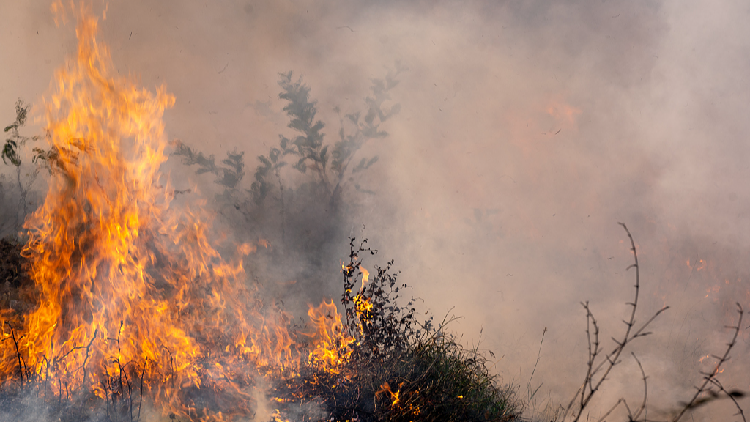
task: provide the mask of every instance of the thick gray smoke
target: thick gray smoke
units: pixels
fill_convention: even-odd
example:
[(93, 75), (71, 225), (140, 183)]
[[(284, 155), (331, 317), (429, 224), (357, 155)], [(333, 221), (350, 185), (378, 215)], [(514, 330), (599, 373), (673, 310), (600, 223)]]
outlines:
[[(100, 29), (120, 73), (137, 75), (142, 85), (151, 89), (164, 83), (177, 100), (166, 121), (169, 136), (218, 159), (234, 149), (245, 152), (247, 190), (259, 156), (278, 144), (278, 133), (291, 137), (277, 83), (280, 72), (295, 71), (311, 89), (329, 143), (336, 141), (340, 115), (362, 107), (372, 78), (381, 78), (399, 62), (407, 68), (390, 94), (402, 111), (382, 126), (390, 135), (366, 146), (361, 155), (380, 157), (361, 179), (361, 188), (370, 191), (332, 234), (317, 275), (329, 269), (332, 281), (294, 279), (301, 302), (337, 294), (336, 274), (347, 248), (347, 235), (367, 236), (381, 261), (392, 258), (424, 308), (439, 316), (449, 312), (464, 317), (452, 326), (466, 342), (493, 351), (503, 380), (521, 385), (524, 396), (545, 326), (547, 330), (532, 388), (541, 384), (537, 402), (567, 403), (586, 373), (585, 314), (579, 302), (589, 300), (606, 339), (620, 335), (632, 299), (634, 275), (627, 237), (617, 222), (627, 223), (637, 242), (641, 261), (641, 322), (665, 304), (673, 307), (652, 325), (653, 336), (640, 340), (635, 349), (649, 378), (649, 401), (657, 412), (689, 398), (702, 370), (711, 370), (709, 354), (722, 354), (735, 318), (734, 301), (750, 310), (749, 232), (750, 128), (746, 107), (750, 98), (750, 31), (747, 5), (736, 2), (683, 1), (597, 2), (576, 1), (297, 1), (200, 2), (199, 1), (111, 1)], [(0, 120), (10, 123), (17, 97), (38, 105), (54, 71), (76, 49), (72, 27), (56, 28), (46, 0), (15, 2), (2, 0), (0, 39)], [(641, 374), (628, 354), (592, 410), (592, 419), (623, 395), (634, 404), (642, 396)], [(748, 331), (744, 330), (722, 380), (733, 387), (749, 390)], [(176, 161), (170, 165), (179, 190), (198, 184), (202, 195), (212, 199), (219, 190), (209, 177), (199, 177)], [(703, 420), (729, 420), (735, 409), (723, 402), (702, 415)], [(304, 274), (306, 262), (288, 274)]]

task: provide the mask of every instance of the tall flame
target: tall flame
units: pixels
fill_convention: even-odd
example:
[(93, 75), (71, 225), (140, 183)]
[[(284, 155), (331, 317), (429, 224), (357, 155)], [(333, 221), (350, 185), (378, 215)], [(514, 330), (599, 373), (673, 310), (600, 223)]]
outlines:
[[(38, 294), (38, 307), (23, 317), (23, 336), (16, 336), (19, 327), (4, 328), (3, 336), (14, 340), (0, 343), (0, 373), (6, 381), (21, 371), (21, 379), (33, 377), (46, 383), (45, 395), (71, 395), (73, 391), (89, 391), (105, 399), (115, 392), (111, 380), (121, 376), (138, 377), (165, 412), (174, 411), (207, 420), (209, 411), (190, 399), (190, 389), (207, 389), (233, 395), (238, 412), (248, 413), (254, 396), (246, 391), (254, 375), (294, 373), (301, 361), (301, 351), (288, 329), (289, 319), (280, 309), (263, 305), (257, 292), (246, 287), (241, 257), (255, 251), (256, 245), (238, 245), (235, 263), (224, 261), (209, 240), (209, 218), (204, 211), (180, 209), (172, 205), (173, 191), (158, 169), (166, 160), (167, 141), (162, 116), (176, 101), (162, 85), (153, 92), (139, 88), (127, 78), (115, 76), (107, 48), (96, 40), (98, 20), (80, 8), (76, 33), (78, 40), (77, 57), (57, 71), (45, 115), (54, 168), (45, 202), (24, 224), (30, 236), (24, 250)], [(350, 354), (347, 348), (353, 340), (346, 336), (333, 301), (309, 310), (315, 331), (306, 335), (311, 346), (308, 361), (333, 372)]]
[(114, 77), (108, 51), (96, 41), (97, 20), (82, 11), (77, 28), (78, 45), (77, 60), (57, 71), (54, 95), (46, 104), (47, 129), (56, 155), (49, 190), (43, 205), (25, 222), (30, 236), (24, 252), (31, 261), (31, 275), (41, 295), (39, 307), (26, 318), (22, 346), (28, 350), (28, 366), (39, 366), (45, 360), (51, 379), (72, 384), (87, 383), (85, 362), (107, 371), (114, 370), (105, 360), (152, 362), (158, 372), (177, 374), (179, 384), (199, 384), (197, 358), (205, 354), (195, 337), (213, 337), (212, 329), (237, 315), (238, 303), (226, 303), (236, 296), (222, 294), (242, 273), (242, 266), (225, 264), (207, 240), (207, 229), (197, 215), (171, 213), (169, 186), (160, 186), (159, 166), (166, 160), (164, 150), (167, 144), (162, 120), (163, 112), (175, 102), (162, 85), (154, 93), (139, 88), (126, 79)]

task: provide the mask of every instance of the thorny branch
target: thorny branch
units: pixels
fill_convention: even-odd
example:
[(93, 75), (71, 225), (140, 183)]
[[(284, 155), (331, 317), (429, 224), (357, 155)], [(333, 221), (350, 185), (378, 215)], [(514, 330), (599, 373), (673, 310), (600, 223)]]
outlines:
[(621, 397), (597, 422), (605, 422), (607, 417), (621, 404), (623, 404), (628, 414), (628, 422), (634, 422), (639, 420), (640, 413), (644, 413), (644, 417), (643, 421), (647, 421), (647, 413), (646, 406), (648, 394), (647, 381), (647, 377), (640, 361), (632, 351), (631, 354), (637, 362), (642, 375), (642, 379), (644, 383), (644, 398), (637, 412), (633, 414), (625, 399)]
[(735, 398), (741, 398), (745, 396), (744, 392), (737, 390), (727, 391), (723, 386), (718, 380), (714, 378), (710, 381), (718, 388), (733, 402), (735, 406), (738, 410), (738, 415), (740, 415), (743, 421), (747, 422), (743, 410)]
[(633, 420), (637, 420), (641, 413), (644, 413), (644, 420), (647, 420), (647, 410), (646, 406), (648, 395), (648, 390), (647, 377), (640, 361), (635, 354), (636, 353), (631, 352), (631, 354), (637, 362), (642, 375), (642, 379), (644, 384), (644, 397), (641, 406), (634, 416), (629, 413), (629, 419)]
[[(636, 248), (632, 235), (624, 224), (619, 223), (625, 230), (630, 240), (635, 262), (628, 269), (632, 267), (636, 269), (635, 296), (633, 302), (627, 304), (632, 307), (630, 319), (623, 322), (628, 326), (621, 341), (613, 338), (616, 348), (595, 366), (595, 362), (600, 353), (597, 321), (590, 309), (588, 302), (582, 303), (587, 315), (587, 326), (586, 330), (588, 346), (587, 374), (568, 406), (563, 410), (562, 420), (565, 420), (568, 414), (576, 403), (579, 403), (574, 411), (574, 421), (579, 421), (586, 407), (591, 404), (591, 399), (607, 378), (610, 372), (620, 361), (619, 359), (625, 347), (636, 338), (645, 336), (651, 333), (645, 331), (646, 327), (668, 308), (666, 306), (658, 311), (637, 330), (633, 331), (640, 287), (640, 274)], [(670, 422), (677, 422), (690, 411), (721, 398), (729, 398), (738, 410), (737, 414), (746, 422), (743, 410), (736, 399), (745, 396), (745, 392), (738, 390), (726, 390), (716, 377), (722, 372), (722, 367), (729, 359), (730, 351), (735, 347), (741, 326), (744, 312), (741, 306), (737, 303), (739, 318), (736, 325), (727, 328), (734, 329), (734, 334), (722, 356), (712, 356), (718, 361), (712, 372), (704, 374), (703, 382), (689, 402), (681, 404), (681, 408)], [(639, 367), (644, 385), (644, 393), (643, 400), (639, 408), (634, 413), (624, 398), (620, 398), (598, 421), (604, 422), (621, 403), (626, 409), (629, 422), (648, 422), (647, 404), (648, 392), (647, 376), (639, 359), (631, 352)], [(594, 379), (600, 371), (604, 373), (598, 378)]]
[[(744, 396), (743, 392), (735, 390), (728, 392), (721, 385), (715, 377), (721, 372), (722, 365), (728, 361), (730, 352), (736, 344), (742, 322), (744, 312), (739, 302), (737, 305), (739, 316), (736, 326), (727, 327), (734, 329), (734, 334), (722, 357), (712, 356), (719, 360), (711, 373), (703, 373), (704, 377), (703, 383), (698, 387), (696, 392), (689, 402), (685, 403), (682, 409), (671, 422), (677, 422), (689, 411), (702, 406), (721, 397), (715, 391), (711, 390), (711, 385), (717, 386), (723, 393), (733, 401), (739, 410), (739, 414), (745, 422), (744, 413), (734, 398)], [(705, 393), (710, 395), (707, 397), (700, 397)]]
[[(633, 332), (640, 288), (640, 269), (634, 239), (625, 224), (618, 223), (624, 228), (630, 240), (634, 261), (628, 268), (635, 268), (635, 291), (634, 300), (627, 304), (632, 307), (629, 320), (624, 322), (627, 328), (621, 341), (613, 338), (616, 347), (595, 366), (595, 362), (600, 353), (596, 320), (587, 303), (582, 304), (587, 314), (587, 334), (589, 350), (586, 375), (583, 382), (566, 408), (563, 413), (563, 421), (578, 401), (578, 404), (573, 421), (579, 421), (585, 409), (590, 403), (592, 399), (612, 370), (620, 362), (619, 358), (627, 345), (636, 338), (645, 336), (651, 333), (645, 331), (646, 327), (663, 312), (669, 308), (666, 306), (658, 311), (637, 330)], [(590, 325), (594, 326), (594, 341), (592, 350)], [(600, 371), (604, 372), (597, 378)]]

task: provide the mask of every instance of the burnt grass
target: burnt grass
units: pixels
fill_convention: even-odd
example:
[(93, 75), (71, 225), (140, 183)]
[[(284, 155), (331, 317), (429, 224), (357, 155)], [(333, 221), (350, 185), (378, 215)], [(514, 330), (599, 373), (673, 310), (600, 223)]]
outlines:
[[(433, 318), (418, 322), (413, 301), (406, 301), (399, 295), (408, 286), (398, 281), (398, 272), (392, 271), (393, 261), (371, 274), (369, 282), (362, 284), (362, 258), (376, 253), (366, 247), (367, 240), (357, 243), (351, 238), (349, 262), (343, 271), (343, 292), (340, 300), (345, 311), (344, 334), (357, 341), (339, 350), (351, 355), (333, 371), (322, 368), (312, 362), (304, 362), (297, 375), (274, 378), (266, 394), (278, 414), (270, 420), (309, 421), (464, 421), (491, 422), (520, 421), (523, 404), (516, 397), (514, 389), (502, 383), (488, 368), (488, 360), (479, 350), (464, 348), (446, 328), (447, 320), (435, 324)], [(110, 403), (83, 391), (44, 399), (38, 395), (43, 382), (34, 380), (32, 369), (19, 372), (0, 382), (0, 421), (8, 417), (21, 420), (98, 421), (141, 421), (139, 391), (121, 395)], [(15, 327), (14, 335), (18, 337), (23, 315), (34, 307), (34, 287), (27, 274), (28, 263), (21, 253), (23, 244), (4, 238), (0, 243), (0, 311), (4, 332)], [(186, 418), (170, 414), (170, 420), (182, 420)]]

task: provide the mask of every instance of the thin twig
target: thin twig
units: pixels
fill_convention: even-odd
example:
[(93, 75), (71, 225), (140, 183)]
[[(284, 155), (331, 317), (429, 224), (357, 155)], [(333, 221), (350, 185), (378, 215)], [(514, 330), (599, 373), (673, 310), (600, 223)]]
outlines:
[(631, 354), (637, 362), (642, 375), (642, 379), (644, 384), (644, 396), (643, 401), (640, 407), (634, 416), (631, 416), (631, 420), (637, 420), (641, 413), (644, 412), (644, 421), (647, 421), (647, 402), (648, 394), (647, 381), (647, 377), (640, 361), (637, 357), (633, 351)]
[(625, 398), (621, 398), (602, 416), (599, 420), (599, 422), (601, 422), (605, 421), (608, 416), (617, 408), (620, 404), (625, 402)]
[[(622, 340), (613, 339), (616, 345), (614, 349), (604, 357), (604, 359), (595, 366), (595, 359), (599, 355), (598, 326), (587, 302), (582, 304), (587, 313), (587, 336), (589, 344), (589, 358), (587, 364), (588, 368), (583, 383), (563, 413), (563, 421), (577, 401), (580, 393), (580, 399), (574, 420), (579, 421), (585, 409), (590, 403), (593, 397), (608, 377), (613, 368), (620, 362), (619, 358), (627, 345), (634, 339), (648, 335), (645, 331), (646, 327), (662, 313), (668, 309), (666, 306), (657, 312), (644, 324), (633, 333), (640, 290), (640, 268), (634, 239), (625, 224), (619, 223), (626, 232), (630, 241), (634, 262), (626, 269), (635, 268), (635, 292), (633, 301), (627, 304), (632, 307), (630, 317), (627, 321), (623, 321), (627, 327)], [(594, 346), (592, 349), (590, 324), (595, 327)], [(631, 411), (624, 400), (617, 402), (610, 412), (622, 402), (628, 409), (629, 415)], [(600, 371), (604, 371), (596, 380), (594, 379)]]
[(736, 326), (729, 327), (734, 329), (734, 334), (731, 341), (727, 345), (724, 355), (720, 357), (715, 357), (719, 359), (713, 371), (710, 373), (705, 374), (704, 381), (696, 392), (690, 401), (685, 404), (678, 415), (674, 418), (672, 422), (676, 422), (681, 419), (684, 414), (689, 410), (696, 408), (705, 404), (710, 400), (699, 399), (699, 396), (705, 392), (709, 391), (709, 386), (718, 374), (722, 365), (729, 359), (729, 354), (731, 350), (736, 344), (740, 329), (744, 312), (740, 304), (737, 303), (739, 318)]
[(743, 410), (735, 398), (740, 398), (745, 396), (745, 393), (737, 390), (727, 391), (719, 381), (715, 377), (710, 381), (724, 393), (730, 399), (731, 399), (735, 406), (738, 410), (738, 414), (742, 417), (743, 422), (747, 422), (746, 418), (745, 418)]
[(85, 352), (86, 350), (84, 361), (82, 365), (83, 373), (83, 380), (81, 385), (85, 388), (87, 375), (86, 365), (89, 357), (90, 349), (91, 346), (96, 338), (98, 332), (98, 328), (96, 328), (90, 341), (86, 347), (85, 348)]
[(146, 367), (147, 363), (148, 365), (148, 361), (147, 359), (144, 363), (140, 378), (140, 397), (138, 409), (138, 415), (137, 420), (140, 420), (142, 401), (143, 403), (143, 396), (144, 378)]
[(24, 362), (20, 350), (19, 346), (19, 342), (24, 336), (19, 337), (21, 338), (16, 339), (15, 332), (11, 327), (11, 337), (14, 344), (16, 350), (16, 354), (18, 363), (21, 385), (22, 390), (24, 386), (24, 372), (25, 374), (24, 366)]
[(544, 336), (547, 330), (546, 326), (543, 331), (538, 352), (538, 356), (527, 384), (527, 394), (529, 395), (528, 400), (531, 401), (541, 387), (542, 385), (541, 383), (532, 393), (531, 388), (532, 390), (531, 383), (534, 375), (540, 360), (541, 352), (543, 344)]

